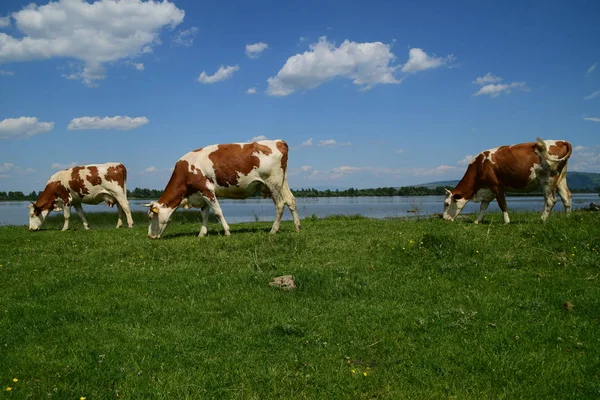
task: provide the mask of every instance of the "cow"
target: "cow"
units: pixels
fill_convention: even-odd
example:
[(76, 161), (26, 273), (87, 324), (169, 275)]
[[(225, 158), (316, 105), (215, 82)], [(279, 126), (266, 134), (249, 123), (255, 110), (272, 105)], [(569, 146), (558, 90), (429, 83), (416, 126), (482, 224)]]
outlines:
[(470, 199), (481, 203), (479, 215), (474, 222), (479, 224), (483, 219), (487, 208), (490, 202), (496, 198), (503, 214), (504, 224), (510, 223), (505, 196), (505, 191), (516, 192), (530, 192), (537, 189), (542, 189), (545, 201), (545, 206), (541, 218), (545, 222), (556, 202), (556, 192), (558, 191), (566, 212), (570, 214), (572, 196), (567, 186), (566, 176), (567, 172), (567, 162), (572, 152), (572, 147), (569, 142), (562, 140), (542, 140), (538, 137), (536, 142), (531, 142), (499, 147), (481, 152), (473, 158), (463, 177), (452, 191), (446, 189), (447, 196), (444, 202), (444, 208), (443, 219), (453, 221)]
[(171, 177), (164, 191), (158, 201), (147, 203), (149, 224), (148, 237), (152, 239), (160, 238), (166, 228), (172, 214), (179, 207), (188, 208), (195, 207), (201, 209), (202, 223), (199, 238), (207, 235), (207, 223), (209, 207), (219, 219), (226, 236), (230, 236), (230, 229), (224, 217), (217, 198), (244, 199), (258, 192), (262, 193), (264, 197), (271, 197), (276, 207), (275, 219), (270, 233), (276, 233), (279, 229), (285, 204), (292, 213), (296, 232), (300, 231), (300, 222), (296, 207), (296, 201), (288, 185), (287, 178), (288, 144), (282, 140), (264, 140), (250, 143), (213, 144), (190, 152), (182, 156), (176, 163)]
[(69, 229), (70, 207), (73, 206), (82, 220), (85, 230), (91, 229), (82, 210), (82, 204), (97, 204), (104, 202), (111, 207), (117, 204), (118, 212), (117, 229), (123, 224), (122, 217), (126, 216), (129, 228), (133, 227), (133, 222), (126, 194), (126, 188), (127, 170), (123, 164), (115, 162), (109, 163), (77, 166), (60, 171), (52, 175), (48, 181), (44, 190), (35, 203), (31, 202), (29, 206), (29, 231), (35, 231), (39, 230), (50, 212), (54, 210), (58, 211), (62, 209), (64, 213), (64, 220), (63, 231)]

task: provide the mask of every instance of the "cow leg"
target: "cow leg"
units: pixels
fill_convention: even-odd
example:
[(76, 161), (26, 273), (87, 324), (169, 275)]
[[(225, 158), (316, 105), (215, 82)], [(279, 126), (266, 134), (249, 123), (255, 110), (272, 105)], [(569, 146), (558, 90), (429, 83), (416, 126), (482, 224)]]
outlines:
[(83, 211), (81, 204), (76, 204), (72, 205), (74, 206), (79, 216), (83, 222), (84, 228), (84, 229), (89, 230), (90, 228)]
[(115, 197), (117, 204), (119, 212), (119, 219), (117, 223), (117, 228), (119, 228), (122, 224), (122, 213), (124, 213), (126, 217), (129, 229), (130, 228), (132, 228), (134, 224), (133, 221), (128, 200), (125, 198), (119, 197)]
[(270, 233), (273, 234), (277, 233), (279, 230), (284, 208), (285, 203), (282, 197), (280, 192), (276, 194), (272, 192), (272, 196), (276, 211), (275, 216), (274, 222), (271, 229)]
[(545, 205), (544, 210), (541, 217), (542, 221), (546, 221), (557, 200), (556, 193), (556, 189), (550, 186), (547, 186), (545, 190), (544, 196), (545, 200)]
[(116, 228), (120, 228), (122, 226), (123, 222), (124, 211), (123, 210), (121, 206), (117, 202), (118, 215), (118, 219)]
[(483, 200), (480, 207), (480, 212), (478, 216), (474, 222), (475, 224), (479, 224), (483, 219), (490, 202)]
[(501, 189), (500, 189), (493, 190), (500, 208), (502, 210), (503, 214), (504, 223), (508, 224), (510, 223), (510, 219), (507, 210), (507, 205), (505, 195), (503, 190)]
[(64, 219), (64, 224), (62, 230), (63, 231), (65, 231), (69, 229), (70, 209), (70, 205), (65, 205), (67, 204), (63, 205)]
[(571, 213), (572, 200), (572, 196), (571, 192), (568, 188), (566, 178), (561, 175), (558, 185), (558, 192), (560, 196), (567, 214)]
[(282, 193), (285, 204), (287, 205), (292, 214), (296, 233), (299, 232), (301, 224), (297, 211), (296, 200), (289, 188), (287, 181), (285, 181), (283, 187)]
[(204, 200), (209, 204), (211, 209), (212, 209), (214, 214), (218, 217), (221, 223), (224, 230), (224, 235), (226, 236), (230, 236), (230, 229), (223, 215), (222, 210), (216, 196), (213, 195), (211, 199), (205, 196), (203, 196)]
[(205, 206), (201, 207), (202, 225), (199, 235), (199, 237), (203, 237), (206, 236), (207, 232), (207, 223), (208, 221), (209, 207)]

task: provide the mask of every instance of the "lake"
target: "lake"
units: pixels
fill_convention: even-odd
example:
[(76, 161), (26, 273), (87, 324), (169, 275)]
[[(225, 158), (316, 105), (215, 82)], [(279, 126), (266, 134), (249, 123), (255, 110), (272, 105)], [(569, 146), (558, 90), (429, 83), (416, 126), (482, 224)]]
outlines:
[[(312, 216), (323, 217), (342, 214), (347, 215), (360, 214), (366, 217), (382, 219), (384, 218), (426, 216), (443, 211), (444, 196), (396, 196), (392, 197), (341, 197), (319, 198), (298, 198), (297, 203), (300, 219)], [(271, 199), (257, 199), (233, 200), (221, 199), (220, 203), (225, 217), (228, 223), (234, 223), (258, 221), (272, 221), (274, 217), (274, 207)], [(28, 225), (28, 201), (24, 202), (0, 202), (0, 225)], [(509, 211), (543, 211), (543, 198), (535, 196), (507, 197)], [(583, 194), (573, 194), (573, 210), (587, 206), (590, 202), (599, 203), (600, 197), (593, 192)], [(85, 212), (112, 212), (117, 214), (116, 208), (111, 209), (101, 204), (94, 206), (83, 206)], [(130, 205), (133, 211), (142, 211), (147, 209), (141, 205), (150, 201), (146, 200), (131, 200)], [(479, 212), (479, 203), (469, 202), (461, 214)], [(495, 200), (489, 205), (488, 212), (500, 211)], [(564, 211), (562, 203), (559, 199), (553, 211)], [(290, 220), (292, 215), (286, 207), (283, 219)], [(72, 208), (72, 215), (77, 214)], [(185, 209), (176, 212), (187, 212)]]

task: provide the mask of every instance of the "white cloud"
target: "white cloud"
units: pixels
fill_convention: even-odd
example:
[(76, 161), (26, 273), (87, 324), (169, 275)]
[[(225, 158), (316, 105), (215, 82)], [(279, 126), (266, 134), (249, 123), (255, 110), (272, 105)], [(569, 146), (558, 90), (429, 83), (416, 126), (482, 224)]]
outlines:
[(91, 3), (81, 0), (59, 0), (40, 6), (32, 4), (11, 15), (20, 34), (15, 37), (0, 32), (0, 63), (49, 59), (66, 57), (76, 59), (84, 63), (82, 70), (65, 76), (69, 79), (78, 79), (88, 86), (97, 86), (97, 81), (105, 78), (104, 64), (138, 56), (152, 51), (153, 46), (160, 44), (159, 33), (166, 26), (175, 27), (183, 21), (184, 11), (177, 8), (172, 2), (140, 1), (131, 0), (125, 1), (101, 0)]
[(401, 154), (405, 152), (405, 150), (401, 149), (397, 150), (394, 152), (397, 154)]
[(512, 90), (516, 90), (529, 91), (527, 87), (525, 82), (513, 82), (509, 84), (493, 84), (504, 80), (500, 77), (494, 76), (490, 73), (487, 73), (485, 76), (476, 78), (477, 79), (471, 82), (475, 84), (483, 85), (477, 92), (472, 95), (476, 96), (483, 95), (488, 95), (493, 98), (498, 97), (501, 93), (510, 94)]
[(12, 71), (4, 70), (0, 70), (0, 76), (14, 76), (14, 72)]
[(583, 98), (586, 100), (589, 100), (600, 96), (600, 90), (598, 90), (589, 95)]
[(260, 136), (256, 136), (251, 139), (252, 142), (256, 141), (265, 140), (268, 138), (264, 135), (258, 135)]
[(127, 64), (132, 67), (138, 71), (144, 71), (145, 69), (145, 67), (143, 63), (128, 62)]
[(454, 60), (454, 56), (450, 55), (446, 57), (437, 57), (428, 56), (425, 51), (419, 48), (413, 48), (409, 50), (409, 59), (406, 64), (403, 64), (402, 71), (408, 73), (413, 73), (424, 70), (430, 69), (437, 68), (449, 63)]
[(302, 143), (301, 144), (302, 147), (311, 147), (313, 144), (313, 138), (309, 138), (309, 139)]
[(360, 167), (348, 166), (342, 166), (333, 168), (330, 170), (313, 170), (307, 177), (307, 179), (315, 180), (328, 179), (340, 179), (352, 174), (361, 173), (369, 173), (374, 176), (390, 176), (398, 179), (402, 179), (408, 176), (439, 176), (459, 170), (458, 167), (443, 165), (432, 168), (391, 168), (367, 166)]
[(4, 164), (0, 164), (0, 174), (4, 174), (4, 173), (8, 172), (13, 169), (14, 165), (15, 164), (9, 163), (2, 163)]
[(8, 139), (25, 137), (29, 137), (52, 130), (54, 126), (54, 122), (41, 122), (35, 117), (22, 117), (18, 118), (10, 118), (0, 121), (0, 139)]
[(301, 165), (301, 170), (305, 172), (306, 172), (312, 169), (312, 166), (307, 165), (303, 165), (302, 167)]
[(133, 118), (125, 116), (106, 117), (102, 118), (98, 117), (87, 117), (73, 118), (68, 126), (68, 130), (81, 130), (104, 129), (130, 130), (148, 124), (149, 120), (145, 117), (137, 117)]
[(586, 118), (582, 118), (585, 120), (595, 122), (600, 122), (600, 118), (594, 117), (584, 117)]
[(147, 174), (153, 173), (158, 171), (158, 169), (156, 167), (152, 166), (149, 167), (144, 170), (144, 173), (149, 173)]
[(267, 94), (274, 96), (287, 96), (299, 90), (306, 90), (315, 88), (322, 84), (335, 78), (351, 79), (354, 84), (365, 90), (369, 89), (378, 84), (397, 84), (401, 82), (393, 75), (398, 67), (389, 65), (396, 58), (390, 50), (390, 45), (379, 42), (356, 43), (345, 40), (338, 48), (323, 35), (318, 42), (310, 45), (310, 50), (289, 58), (276, 76), (268, 78), (268, 85)]
[(198, 27), (193, 27), (183, 30), (179, 30), (176, 34), (172, 36), (172, 43), (178, 46), (188, 47), (192, 46), (196, 35), (198, 31)]
[(350, 146), (352, 142), (337, 142), (336, 140), (330, 139), (328, 140), (320, 140), (318, 144), (318, 146), (325, 147), (331, 147), (346, 146)]
[[(590, 147), (580, 146), (576, 146), (571, 157), (569, 161), (569, 170), (583, 171), (588, 172), (600, 172), (600, 145)], [(600, 117), (597, 121), (600, 122)]]
[(586, 73), (586, 77), (589, 77), (595, 70), (598, 63), (594, 63), (593, 65), (589, 67)]
[(457, 165), (464, 166), (466, 166), (470, 164), (473, 160), (474, 155), (466, 155), (465, 157), (457, 162)]
[(502, 78), (492, 75), (489, 71), (487, 74), (482, 77), (479, 77), (474, 81), (472, 83), (480, 85), (484, 85), (497, 82), (502, 81)]
[(257, 42), (259, 43), (250, 44), (246, 45), (245, 50), (245, 54), (250, 58), (254, 59), (259, 57), (261, 53), (269, 47), (268, 44), (261, 42)]
[(4, 17), (0, 17), (0, 28), (5, 28), (10, 26), (11, 25), (10, 16), (6, 16)]
[(224, 80), (226, 80), (232, 77), (233, 73), (239, 70), (239, 66), (235, 65), (236, 66), (226, 66), (228, 67), (221, 66), (215, 74), (209, 76), (203, 71), (199, 76), (197, 80), (202, 83), (206, 84), (210, 84), (218, 82)]
[(77, 163), (73, 162), (67, 164), (53, 163), (50, 168), (56, 170), (62, 170), (66, 169), (71, 168), (77, 165)]
[(255, 87), (253, 87), (246, 90), (247, 95), (248, 94), (255, 94), (257, 91)]
[(480, 88), (478, 92), (474, 93), (474, 96), (484, 95), (488, 95), (493, 98), (498, 96), (502, 93), (510, 94), (513, 89), (523, 90), (524, 91), (528, 91), (525, 82), (514, 82), (510, 84), (489, 84), (484, 86)]

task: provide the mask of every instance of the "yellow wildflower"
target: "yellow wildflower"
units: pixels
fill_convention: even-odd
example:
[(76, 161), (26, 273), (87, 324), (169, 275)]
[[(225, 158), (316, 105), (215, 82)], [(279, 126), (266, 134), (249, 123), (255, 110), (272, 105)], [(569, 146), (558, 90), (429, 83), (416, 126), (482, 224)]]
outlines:
[(368, 375), (366, 371), (364, 373), (363, 371), (363, 376), (367, 377), (366, 376)]
[(10, 387), (6, 387), (6, 391), (12, 391), (12, 387), (8, 386)]
[(16, 383), (17, 381), (18, 383), (18, 378), (13, 378), (12, 381)]
[(354, 369), (353, 369), (350, 371), (354, 374), (356, 374), (357, 371)]

